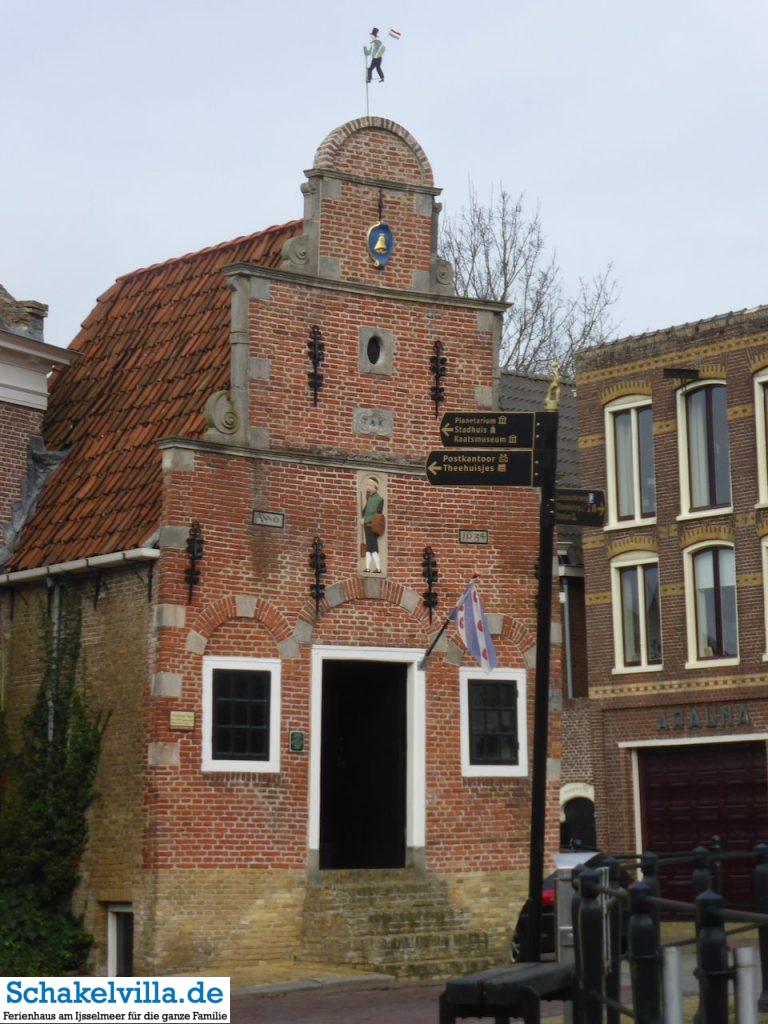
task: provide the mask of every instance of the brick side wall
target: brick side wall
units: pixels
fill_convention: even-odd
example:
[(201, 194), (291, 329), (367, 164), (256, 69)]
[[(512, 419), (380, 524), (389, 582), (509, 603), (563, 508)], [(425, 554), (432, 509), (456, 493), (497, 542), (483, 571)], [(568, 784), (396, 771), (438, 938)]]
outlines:
[(27, 465), (28, 442), (31, 435), (41, 434), (43, 412), (0, 401), (0, 524), (10, 521), (14, 502), (21, 498), (21, 485), (26, 473)]
[[(737, 315), (730, 323), (704, 324), (601, 348), (582, 360), (577, 378), (582, 484), (606, 489), (604, 403), (617, 394), (650, 389), (653, 404), (657, 502), (657, 525), (603, 531), (584, 530), (590, 696), (603, 723), (593, 739), (598, 826), (602, 845), (617, 849), (630, 849), (635, 840), (630, 750), (617, 748), (621, 741), (682, 739), (704, 743), (713, 737), (763, 731), (768, 703), (761, 699), (766, 680), (761, 538), (768, 524), (768, 512), (758, 506), (752, 365), (768, 352), (765, 325)], [(726, 379), (728, 394), (733, 513), (680, 520), (680, 486), (675, 391), (678, 382), (663, 377), (665, 366), (700, 366), (702, 379)], [(688, 668), (683, 565), (683, 550), (703, 529), (730, 532), (735, 540), (740, 661), (736, 667)], [(610, 598), (610, 560), (613, 554), (634, 545), (632, 540), (657, 546), (660, 566), (663, 669), (657, 673), (614, 673), (613, 628)], [(749, 723), (735, 711), (729, 715), (721, 709), (747, 705)], [(689, 708), (698, 708), (702, 726), (690, 725)]]

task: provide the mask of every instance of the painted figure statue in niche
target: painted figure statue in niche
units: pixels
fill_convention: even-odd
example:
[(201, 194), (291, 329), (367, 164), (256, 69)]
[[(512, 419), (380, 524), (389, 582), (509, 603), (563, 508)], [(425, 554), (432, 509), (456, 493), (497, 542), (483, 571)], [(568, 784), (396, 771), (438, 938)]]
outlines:
[(385, 499), (383, 481), (378, 476), (364, 475), (362, 482), (362, 492), (360, 502), (361, 514), (360, 521), (363, 537), (361, 545), (361, 555), (365, 561), (364, 571), (368, 573), (381, 574), (385, 569), (382, 564), (382, 543), (386, 527), (386, 521), (384, 513)]

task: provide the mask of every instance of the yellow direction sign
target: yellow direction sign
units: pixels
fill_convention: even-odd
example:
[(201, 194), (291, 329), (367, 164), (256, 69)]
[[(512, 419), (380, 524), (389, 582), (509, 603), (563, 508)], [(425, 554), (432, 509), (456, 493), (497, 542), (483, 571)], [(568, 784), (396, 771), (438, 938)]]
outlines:
[(428, 483), (436, 486), (535, 486), (533, 451), (516, 449), (499, 451), (434, 451), (429, 454), (426, 465)]

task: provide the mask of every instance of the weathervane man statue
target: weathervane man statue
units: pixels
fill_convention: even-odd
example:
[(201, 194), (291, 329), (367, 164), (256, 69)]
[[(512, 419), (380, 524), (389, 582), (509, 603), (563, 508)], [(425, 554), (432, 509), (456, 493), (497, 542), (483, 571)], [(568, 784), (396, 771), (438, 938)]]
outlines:
[(384, 76), (381, 65), (382, 58), (385, 51), (385, 46), (378, 37), (379, 28), (375, 27), (371, 29), (370, 40), (370, 46), (364, 46), (364, 53), (366, 57), (370, 56), (371, 60), (367, 68), (367, 83), (371, 83), (373, 71), (377, 70), (379, 83), (384, 81)]

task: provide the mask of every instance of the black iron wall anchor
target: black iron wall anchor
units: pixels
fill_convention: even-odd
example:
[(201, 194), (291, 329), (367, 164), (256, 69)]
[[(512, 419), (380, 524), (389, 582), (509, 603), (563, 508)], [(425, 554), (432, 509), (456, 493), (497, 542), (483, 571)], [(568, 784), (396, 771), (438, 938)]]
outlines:
[(316, 324), (310, 328), (310, 337), (308, 343), (308, 354), (313, 368), (307, 375), (310, 390), (313, 394), (313, 404), (317, 407), (320, 390), (323, 386), (324, 377), (319, 368), (325, 359), (325, 344), (322, 338), (322, 332)]
[(322, 540), (318, 537), (314, 537), (310, 554), (310, 565), (314, 575), (314, 581), (310, 586), (310, 593), (314, 600), (316, 616), (319, 616), (320, 605), (325, 593), (325, 587), (323, 579), (327, 573), (327, 561)]
[(434, 353), (430, 358), (430, 368), (434, 378), (434, 383), (431, 389), (431, 399), (435, 407), (435, 417), (438, 418), (440, 405), (445, 402), (445, 388), (442, 382), (447, 374), (447, 358), (443, 353), (444, 347), (440, 341), (435, 341), (433, 348)]
[(427, 590), (423, 592), (423, 604), (428, 610), (430, 623), (433, 619), (433, 613), (439, 602), (438, 594), (435, 589), (439, 576), (437, 562), (433, 550), (428, 545), (424, 550), (422, 558), (422, 573), (427, 585)]
[(190, 527), (186, 542), (186, 552), (190, 562), (185, 572), (185, 580), (188, 586), (187, 604), (192, 603), (194, 588), (200, 583), (200, 572), (197, 566), (204, 554), (204, 541), (199, 521), (194, 521)]

